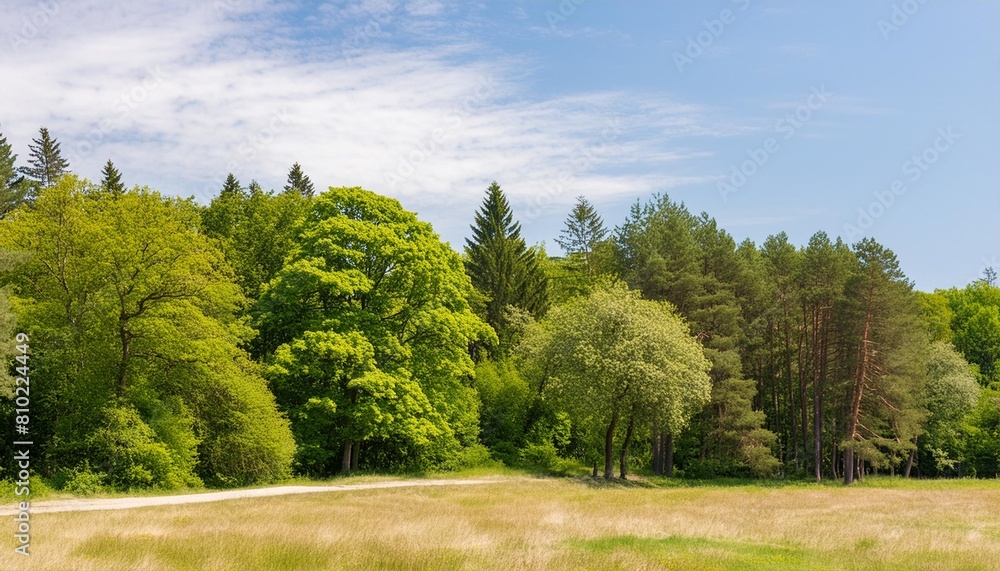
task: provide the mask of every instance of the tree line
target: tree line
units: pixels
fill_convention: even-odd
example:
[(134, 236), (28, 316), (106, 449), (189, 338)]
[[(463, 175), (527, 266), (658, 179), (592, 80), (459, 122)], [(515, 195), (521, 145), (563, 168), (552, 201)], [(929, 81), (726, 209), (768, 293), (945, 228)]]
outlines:
[[(292, 165), (282, 190), (266, 191), (254, 180), (244, 187), (232, 173), (208, 206), (122, 183), (122, 173), (108, 160), (98, 184), (75, 177), (47, 129), (41, 129), (24, 167), (0, 134), (0, 327), (7, 338), (17, 329), (32, 335), (34, 388), (31, 428), (44, 477), (66, 489), (245, 485), (283, 479), (293, 473), (322, 476), (358, 470), (395, 471), (454, 469), (492, 462), (570, 473), (581, 463), (609, 478), (640, 469), (663, 475), (843, 478), (846, 483), (876, 472), (928, 476), (995, 476), (1000, 470), (1000, 293), (993, 274), (962, 289), (917, 293), (892, 252), (869, 238), (851, 246), (819, 232), (803, 247), (794, 246), (785, 234), (739, 244), (707, 214), (694, 215), (664, 194), (636, 203), (625, 220), (610, 230), (589, 201), (579, 198), (557, 240), (562, 257), (527, 245), (500, 184), (489, 185), (461, 254), (397, 201), (359, 188), (332, 188), (319, 194), (299, 164)], [(15, 409), (10, 394), (0, 398), (6, 417)]]

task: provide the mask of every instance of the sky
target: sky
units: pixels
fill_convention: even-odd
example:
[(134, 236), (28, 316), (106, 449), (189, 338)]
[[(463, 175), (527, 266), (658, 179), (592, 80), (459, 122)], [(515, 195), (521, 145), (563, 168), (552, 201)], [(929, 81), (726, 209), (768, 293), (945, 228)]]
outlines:
[(631, 206), (660, 192), (714, 218), (737, 240), (761, 241), (784, 230), (800, 246), (819, 230), (854, 243), (868, 235), (895, 251), (903, 269), (921, 291), (965, 285), (1000, 263), (1000, 33), (1000, 2), (993, 0), (800, 1), (504, 0), (486, 3), (401, 0), (294, 2), (275, 0), (151, 0), (127, 3), (98, 0), (4, 0), (0, 31), (0, 128), (25, 164), (29, 143), (43, 125), (58, 139), (73, 172), (96, 181), (108, 158), (123, 172), (124, 182), (209, 202), (229, 173), (280, 190), (292, 162), (299, 162), (318, 188), (356, 185), (397, 198), (459, 250), (487, 187), (495, 179), (507, 193), (528, 242), (560, 254), (555, 240), (578, 195), (588, 197), (611, 228), (623, 222)]

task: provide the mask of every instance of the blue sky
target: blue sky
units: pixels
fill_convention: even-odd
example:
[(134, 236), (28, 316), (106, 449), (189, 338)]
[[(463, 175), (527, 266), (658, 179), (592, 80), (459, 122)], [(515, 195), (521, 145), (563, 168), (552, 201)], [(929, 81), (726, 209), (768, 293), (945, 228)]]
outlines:
[(43, 124), (60, 140), (75, 172), (94, 179), (109, 157), (124, 171), (125, 181), (208, 201), (229, 171), (279, 189), (291, 163), (298, 160), (319, 187), (357, 185), (398, 198), (459, 249), (487, 185), (495, 178), (508, 193), (529, 242), (543, 242), (556, 253), (554, 240), (576, 195), (587, 195), (611, 227), (621, 222), (631, 204), (662, 191), (697, 212), (706, 211), (738, 239), (761, 240), (783, 230), (800, 245), (819, 229), (855, 242), (861, 235), (874, 237), (897, 252), (904, 269), (920, 289), (960, 286), (979, 276), (987, 265), (1000, 266), (1000, 188), (1000, 1), (769, 2), (749, 0), (681, 2), (574, 0), (447, 3), (430, 0), (295, 2), (255, 0), (155, 0), (144, 2), (12, 0), (0, 20), (0, 76), (19, 79), (0, 83), (0, 128), (24, 160), (29, 140)]

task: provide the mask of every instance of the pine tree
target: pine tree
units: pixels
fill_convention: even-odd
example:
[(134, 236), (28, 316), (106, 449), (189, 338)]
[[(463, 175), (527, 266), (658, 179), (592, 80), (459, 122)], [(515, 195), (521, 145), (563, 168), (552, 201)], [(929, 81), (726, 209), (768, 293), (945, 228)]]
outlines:
[(0, 218), (4, 217), (15, 208), (28, 201), (29, 186), (23, 176), (19, 174), (15, 166), (17, 155), (12, 152), (12, 147), (4, 136), (0, 133)]
[(309, 198), (314, 195), (314, 187), (309, 177), (303, 173), (300, 164), (295, 162), (288, 173), (287, 183), (284, 187), (285, 192), (298, 192), (304, 197)]
[(593, 277), (595, 273), (594, 252), (597, 247), (607, 236), (607, 231), (601, 218), (593, 207), (585, 197), (579, 196), (572, 211), (565, 221), (565, 227), (556, 241), (567, 254), (582, 257), (588, 277)]
[(61, 156), (60, 145), (58, 141), (50, 136), (48, 129), (43, 126), (40, 130), (40, 137), (32, 140), (33, 144), (29, 145), (30, 152), (29, 167), (20, 167), (20, 172), (30, 179), (37, 194), (37, 188), (48, 188), (54, 185), (59, 177), (68, 172), (69, 163)]
[(244, 197), (245, 193), (239, 182), (233, 173), (228, 173), (226, 180), (220, 193), (220, 198)]
[(121, 178), (121, 174), (109, 158), (102, 171), (103, 177), (101, 183), (101, 188), (106, 192), (110, 193), (115, 196), (121, 196), (125, 191), (125, 186), (122, 182)]
[(487, 191), (487, 195), (475, 217), (475, 224), (471, 226), (473, 237), (466, 240), (466, 270), (476, 290), (485, 298), (481, 307), (477, 308), (482, 318), (494, 328), (500, 340), (500, 351), (509, 346), (513, 333), (510, 321), (510, 306), (539, 318), (548, 308), (547, 280), (538, 264), (538, 253), (528, 248), (520, 234), (520, 224), (515, 222), (508, 202), (499, 185), (494, 181)]

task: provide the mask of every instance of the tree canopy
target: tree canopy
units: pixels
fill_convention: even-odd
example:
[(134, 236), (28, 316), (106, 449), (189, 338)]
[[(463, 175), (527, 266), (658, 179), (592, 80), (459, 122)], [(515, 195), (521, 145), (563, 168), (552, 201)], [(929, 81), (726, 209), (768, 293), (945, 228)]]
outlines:
[[(310, 472), (321, 473), (363, 465), (388, 468), (446, 463), (461, 447), (475, 445), (479, 430), (475, 392), (469, 385), (474, 371), (467, 347), (474, 342), (495, 342), (494, 332), (472, 313), (468, 301), (472, 289), (458, 256), (427, 225), (402, 208), (397, 201), (357, 188), (332, 188), (315, 199), (281, 271), (264, 288), (255, 309), (264, 354), (270, 355), (269, 375), (283, 407), (289, 411), (300, 446), (299, 462)], [(364, 450), (376, 451), (364, 460)]]

